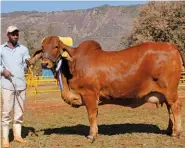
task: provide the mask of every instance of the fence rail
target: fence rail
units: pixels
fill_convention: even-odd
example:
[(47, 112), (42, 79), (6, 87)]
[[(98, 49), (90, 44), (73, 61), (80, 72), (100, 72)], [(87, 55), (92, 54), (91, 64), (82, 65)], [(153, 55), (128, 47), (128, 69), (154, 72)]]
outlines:
[[(57, 85), (58, 87), (58, 81), (54, 78), (50, 76), (35, 76), (32, 74), (26, 74), (25, 77), (26, 77), (27, 89), (27, 93), (35, 93), (33, 94), (48, 92), (57, 92), (61, 90), (57, 89), (42, 89), (42, 90), (38, 87), (44, 85), (45, 85), (45, 86), (49, 84), (49, 85), (53, 84), (57, 87), (56, 88), (58, 88)], [(31, 91), (31, 88), (35, 89), (33, 90), (35, 91)]]
[(181, 78), (179, 83), (179, 87), (185, 87), (185, 71), (184, 71), (182, 72), (181, 73)]

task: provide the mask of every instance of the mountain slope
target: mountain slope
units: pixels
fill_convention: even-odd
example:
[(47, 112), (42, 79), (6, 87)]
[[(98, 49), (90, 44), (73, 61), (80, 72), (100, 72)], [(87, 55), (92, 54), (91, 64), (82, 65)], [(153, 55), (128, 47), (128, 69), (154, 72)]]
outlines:
[[(99, 42), (104, 49), (112, 50), (117, 49), (120, 42), (120, 38), (129, 34), (132, 28), (134, 18), (137, 18), (139, 5), (129, 6), (111, 6), (105, 5), (103, 6), (85, 10), (63, 11), (43, 12), (39, 12), (35, 11), (29, 12), (22, 11), (18, 12), (8, 13), (1, 14), (2, 25), (1, 26), (2, 31), (1, 38), (2, 43), (7, 40), (6, 35), (6, 28), (10, 25), (15, 25), (20, 28), (21, 32), (20, 42), (26, 45), (23, 35), (23, 31), (26, 27), (27, 32), (29, 33), (29, 37), (36, 40), (34, 43), (34, 47), (40, 47), (40, 40), (45, 36), (50, 35), (71, 36), (74, 40), (74, 47), (84, 40), (89, 39), (93, 39)], [(40, 33), (38, 36), (38, 32)]]

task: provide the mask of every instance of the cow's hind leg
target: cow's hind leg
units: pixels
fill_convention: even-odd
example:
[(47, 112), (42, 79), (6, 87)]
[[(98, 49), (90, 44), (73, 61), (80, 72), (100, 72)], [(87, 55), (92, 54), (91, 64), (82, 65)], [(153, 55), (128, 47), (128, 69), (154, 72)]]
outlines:
[(94, 94), (83, 95), (83, 99), (88, 113), (88, 116), (90, 124), (90, 128), (89, 135), (86, 137), (89, 139), (93, 142), (95, 139), (98, 133), (97, 119), (98, 107), (98, 99), (97, 101), (98, 97), (95, 95), (97, 94), (92, 93)]
[(169, 134), (173, 136), (178, 138), (180, 136), (181, 130), (181, 108), (182, 106), (181, 101), (178, 97), (178, 95), (175, 95), (175, 101), (171, 101), (173, 102), (167, 100), (167, 107), (169, 115), (169, 122), (167, 130), (168, 134)]

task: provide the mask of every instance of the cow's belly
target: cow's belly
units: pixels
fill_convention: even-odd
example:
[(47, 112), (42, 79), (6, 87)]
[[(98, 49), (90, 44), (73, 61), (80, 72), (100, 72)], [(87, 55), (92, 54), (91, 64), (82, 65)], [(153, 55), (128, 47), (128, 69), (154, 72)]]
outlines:
[[(99, 99), (104, 101), (108, 100), (112, 105), (111, 101), (117, 104), (121, 104), (132, 107), (137, 107), (142, 105), (148, 102), (155, 104), (156, 104), (157, 108), (161, 103), (162, 106), (163, 102), (164, 104), (165, 98), (161, 93), (158, 93), (163, 91), (161, 90), (153, 79), (152, 75), (150, 75), (150, 73), (143, 74), (143, 72), (140, 73), (137, 73), (137, 75), (130, 76), (129, 78), (125, 77), (124, 79), (115, 80), (110, 82), (111, 81), (106, 81), (103, 83), (102, 84), (102, 88), (100, 92), (101, 99)], [(151, 92), (154, 91), (156, 92)]]
[(156, 105), (156, 107), (159, 107), (160, 104), (162, 106), (165, 101), (164, 97), (161, 94), (153, 92), (141, 98), (135, 98), (130, 96), (130, 99), (129, 97), (125, 97), (123, 96), (118, 98), (114, 98), (111, 96), (100, 96), (100, 101), (99, 105), (108, 104), (114, 104), (121, 105), (134, 108), (138, 107), (146, 103), (151, 103)]

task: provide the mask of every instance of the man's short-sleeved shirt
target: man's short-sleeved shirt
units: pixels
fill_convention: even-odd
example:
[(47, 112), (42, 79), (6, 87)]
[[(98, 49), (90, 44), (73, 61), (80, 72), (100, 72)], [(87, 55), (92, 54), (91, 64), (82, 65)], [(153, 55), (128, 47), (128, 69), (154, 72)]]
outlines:
[[(27, 47), (24, 46), (19, 44), (16, 45), (15, 48), (11, 49), (8, 45), (7, 41), (6, 43), (0, 46), (0, 61), (1, 59), (0, 69), (1, 73), (4, 69), (4, 68), (6, 69), (13, 74), (12, 80), (15, 85), (17, 90), (24, 90), (26, 87), (26, 83), (25, 79), (24, 72), (27, 67), (25, 60), (25, 59), (30, 58), (29, 52)], [(5, 89), (14, 90), (14, 88), (11, 82), (3, 76), (1, 76), (1, 87)]]

